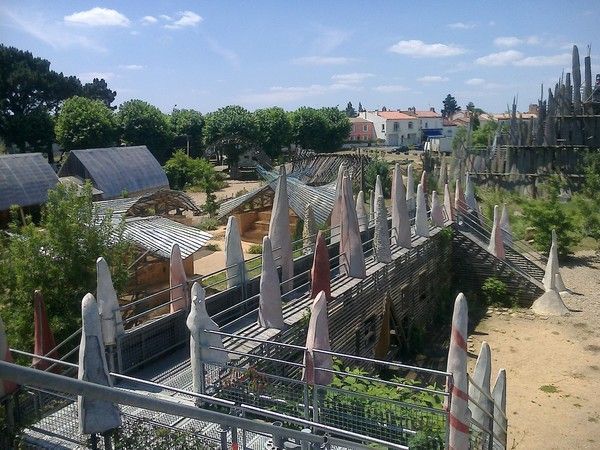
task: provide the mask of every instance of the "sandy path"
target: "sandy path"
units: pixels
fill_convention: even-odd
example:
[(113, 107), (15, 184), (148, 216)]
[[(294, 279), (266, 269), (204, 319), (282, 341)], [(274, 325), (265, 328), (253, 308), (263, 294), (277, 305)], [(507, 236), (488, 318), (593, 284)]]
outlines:
[[(237, 193), (243, 190), (252, 191), (264, 185), (264, 181), (247, 181), (231, 180), (227, 180), (228, 185), (227, 187), (216, 192), (217, 200), (221, 200), (227, 198), (231, 198), (235, 197)], [(192, 192), (186, 191), (187, 194), (200, 206), (204, 204), (206, 200), (206, 194), (203, 192)]]
[(527, 449), (600, 449), (600, 264), (590, 251), (577, 253), (578, 266), (560, 268), (566, 285), (582, 295), (565, 296), (564, 301), (570, 309), (579, 310), (566, 317), (539, 318), (526, 310), (513, 311), (493, 309), (480, 323), (475, 332), (469, 339), (469, 353), (474, 354), (469, 363), (471, 372), (483, 339), (490, 344), (492, 351), (492, 376), (494, 381), (499, 368), (507, 368), (507, 409), (509, 424), (509, 435), (508, 448)]

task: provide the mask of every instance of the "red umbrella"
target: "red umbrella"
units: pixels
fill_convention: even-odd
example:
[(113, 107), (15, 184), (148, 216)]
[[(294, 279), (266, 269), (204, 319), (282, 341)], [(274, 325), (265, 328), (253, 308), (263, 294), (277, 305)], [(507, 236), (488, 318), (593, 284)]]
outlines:
[[(0, 317), (0, 359), (4, 361), (12, 363), (13, 361), (9, 348), (5, 332), (5, 327), (3, 322)], [(10, 381), (4, 380), (0, 380), (0, 398), (1, 398), (12, 393), (17, 390), (17, 385)]]
[(326, 297), (327, 301), (331, 300), (330, 274), (329, 256), (325, 238), (320, 230), (317, 235), (312, 269), (311, 270), (311, 298), (314, 299), (319, 292), (323, 291)]
[[(34, 295), (34, 355), (44, 356), (48, 355), (48, 357), (58, 359), (58, 353), (55, 351), (49, 354), (56, 346), (55, 341), (48, 319), (44, 300), (40, 290), (35, 290)], [(41, 370), (45, 370), (53, 363), (34, 357), (32, 363), (33, 367)]]

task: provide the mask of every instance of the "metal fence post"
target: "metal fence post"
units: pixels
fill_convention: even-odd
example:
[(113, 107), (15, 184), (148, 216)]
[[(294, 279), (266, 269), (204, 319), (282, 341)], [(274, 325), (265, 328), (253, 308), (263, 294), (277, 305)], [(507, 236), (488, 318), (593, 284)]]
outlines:
[(228, 450), (228, 444), (227, 440), (228, 428), (226, 425), (222, 424), (219, 431), (220, 435), (220, 449), (223, 450)]

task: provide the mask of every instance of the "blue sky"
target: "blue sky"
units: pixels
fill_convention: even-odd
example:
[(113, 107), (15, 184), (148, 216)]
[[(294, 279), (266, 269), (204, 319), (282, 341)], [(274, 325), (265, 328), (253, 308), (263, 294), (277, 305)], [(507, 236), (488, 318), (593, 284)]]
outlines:
[(539, 96), (539, 83), (554, 83), (563, 70), (570, 71), (570, 46), (577, 43), (582, 59), (591, 43), (594, 74), (600, 71), (600, 4), (597, 0), (559, 1), (342, 1), (163, 1), (26, 1), (4, 0), (0, 6), (0, 41), (48, 59), (52, 68), (88, 81), (95, 76), (103, 77), (118, 94), (117, 103), (133, 98), (141, 98), (168, 112), (175, 106), (196, 108), (204, 113), (229, 104), (241, 104), (251, 110), (276, 105), (292, 110), (300, 106), (344, 106), (351, 100), (356, 107), (359, 101), (367, 108), (440, 108), (446, 93), (453, 93), (462, 107), (470, 101), (490, 112), (502, 112), (515, 94), (519, 97), (519, 109), (524, 109)]

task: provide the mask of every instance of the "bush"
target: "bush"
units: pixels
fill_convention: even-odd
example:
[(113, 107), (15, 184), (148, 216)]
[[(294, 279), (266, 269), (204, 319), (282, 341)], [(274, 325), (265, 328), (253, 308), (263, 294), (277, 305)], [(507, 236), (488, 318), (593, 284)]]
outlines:
[(220, 226), (219, 221), (215, 218), (206, 218), (197, 225), (197, 228), (203, 231), (211, 231), (215, 230)]
[(482, 287), (482, 292), (487, 305), (491, 305), (508, 307), (513, 306), (513, 299), (509, 296), (507, 285), (502, 281), (494, 277), (490, 277), (485, 280)]
[(204, 246), (204, 249), (210, 251), (220, 251), (221, 249), (219, 245), (215, 243), (209, 243)]
[(376, 158), (371, 160), (365, 169), (365, 182), (367, 190), (375, 189), (377, 175), (380, 175), (384, 197), (389, 198), (391, 194), (391, 186), (392, 182), (390, 174), (389, 164), (382, 159)]
[(253, 244), (249, 247), (248, 252), (248, 253), (253, 254), (262, 254), (262, 245), (260, 244)]

